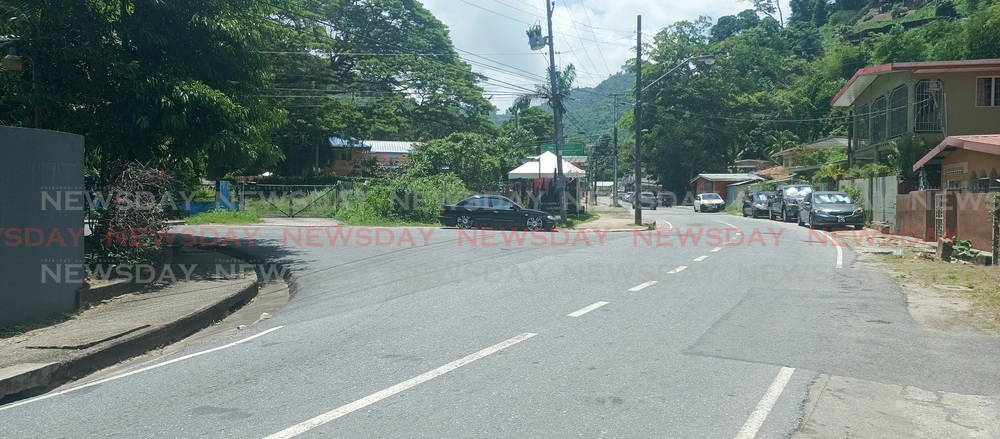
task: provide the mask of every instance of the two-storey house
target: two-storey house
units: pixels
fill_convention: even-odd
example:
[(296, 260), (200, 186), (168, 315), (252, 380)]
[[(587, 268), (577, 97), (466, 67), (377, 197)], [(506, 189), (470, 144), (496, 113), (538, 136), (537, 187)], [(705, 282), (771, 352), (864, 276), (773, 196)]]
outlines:
[(893, 140), (916, 135), (925, 139), (927, 145), (938, 145), (946, 136), (1000, 133), (1000, 59), (978, 60), (895, 63), (886, 64), (858, 70), (830, 103), (836, 107), (852, 107), (854, 111), (854, 122), (851, 128), (849, 160), (852, 165), (885, 161)]

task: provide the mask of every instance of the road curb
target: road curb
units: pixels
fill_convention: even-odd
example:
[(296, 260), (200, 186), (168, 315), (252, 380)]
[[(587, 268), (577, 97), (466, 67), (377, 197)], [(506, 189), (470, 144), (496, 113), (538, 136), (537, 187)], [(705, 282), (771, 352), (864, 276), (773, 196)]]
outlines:
[(41, 394), (82, 377), (190, 336), (213, 323), (222, 319), (252, 300), (259, 293), (259, 282), (250, 281), (225, 298), (167, 324), (102, 343), (101, 347), (75, 358), (70, 358), (63, 361), (34, 365), (17, 365), (1, 370), (8, 372), (5, 376), (0, 376), (0, 402), (7, 402)]

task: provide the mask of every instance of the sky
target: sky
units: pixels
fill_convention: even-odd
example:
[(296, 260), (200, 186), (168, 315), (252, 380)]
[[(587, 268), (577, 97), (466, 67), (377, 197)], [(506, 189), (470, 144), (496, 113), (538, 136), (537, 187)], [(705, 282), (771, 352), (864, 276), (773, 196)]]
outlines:
[[(734, 15), (753, 6), (748, 0), (556, 0), (553, 16), (554, 45), (556, 52), (556, 64), (560, 69), (572, 62), (577, 71), (576, 87), (592, 87), (621, 69), (627, 59), (635, 57), (636, 16), (642, 15), (643, 41), (648, 43), (659, 30), (677, 21), (694, 20), (703, 15), (709, 16), (714, 22), (721, 16)], [(449, 28), (451, 39), (460, 56), (478, 72), (490, 78), (483, 84), (486, 94), (501, 113), (510, 106), (516, 96), (532, 92), (537, 84), (547, 81), (548, 49), (531, 51), (525, 31), (532, 25), (539, 24), (546, 33), (545, 0), (422, 0), (423, 5)], [(788, 0), (779, 0), (785, 18), (789, 14)]]

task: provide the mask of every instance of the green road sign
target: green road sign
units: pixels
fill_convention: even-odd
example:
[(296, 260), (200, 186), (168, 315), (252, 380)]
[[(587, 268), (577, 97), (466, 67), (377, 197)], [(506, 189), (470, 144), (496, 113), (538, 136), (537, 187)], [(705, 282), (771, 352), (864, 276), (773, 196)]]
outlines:
[[(584, 152), (584, 144), (562, 144), (562, 156), (582, 156), (586, 155)], [(548, 145), (541, 145), (541, 152), (543, 153), (547, 151), (551, 152), (554, 154), (556, 153), (555, 149), (555, 145), (550, 144)]]

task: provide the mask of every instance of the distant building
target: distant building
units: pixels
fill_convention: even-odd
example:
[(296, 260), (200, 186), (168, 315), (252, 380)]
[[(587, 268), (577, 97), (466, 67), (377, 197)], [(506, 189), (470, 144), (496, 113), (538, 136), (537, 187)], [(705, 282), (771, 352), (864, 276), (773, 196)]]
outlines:
[(370, 148), (367, 153), (368, 158), (374, 158), (382, 167), (391, 168), (401, 167), (406, 164), (407, 156), (421, 143), (412, 141), (384, 141), (371, 140), (367, 141), (361, 141)]

